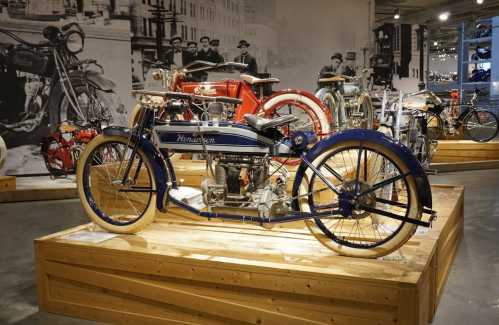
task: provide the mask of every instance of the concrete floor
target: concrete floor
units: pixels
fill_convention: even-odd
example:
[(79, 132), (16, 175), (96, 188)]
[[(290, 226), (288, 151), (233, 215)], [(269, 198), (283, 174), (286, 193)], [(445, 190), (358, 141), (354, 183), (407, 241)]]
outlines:
[[(444, 174), (432, 177), (433, 183), (460, 184), (466, 185), (465, 202), (465, 235), (450, 273), (446, 287), (433, 325), (446, 325), (475, 324), (480, 325), (499, 324), (499, 202), (498, 198), (499, 170), (486, 170)], [(4, 204), (0, 204), (0, 324), (35, 325), (39, 324), (54, 325), (88, 325), (97, 323), (39, 312), (37, 306), (34, 267), (33, 239), (86, 222), (87, 218), (83, 213), (77, 200)]]

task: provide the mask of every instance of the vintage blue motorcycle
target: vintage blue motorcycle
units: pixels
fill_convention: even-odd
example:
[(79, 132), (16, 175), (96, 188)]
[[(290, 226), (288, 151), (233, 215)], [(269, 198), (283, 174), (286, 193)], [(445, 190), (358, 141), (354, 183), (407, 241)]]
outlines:
[[(164, 211), (171, 204), (185, 209), (201, 217), (256, 223), (265, 227), (281, 223), (303, 220), (313, 235), (325, 246), (343, 255), (370, 258), (386, 255), (402, 246), (414, 233), (418, 226), (430, 226), (433, 219), (431, 190), (424, 170), (406, 147), (376, 131), (361, 129), (347, 130), (317, 142), (312, 134), (304, 132), (285, 132), (288, 124), (296, 122), (297, 116), (287, 115), (270, 120), (252, 115), (245, 116), (246, 124), (239, 124), (224, 120), (224, 113), (242, 103), (239, 99), (170, 92), (136, 91), (141, 107), (138, 122), (133, 129), (109, 127), (87, 145), (78, 165), (77, 178), (80, 199), (91, 220), (108, 231), (119, 233), (135, 233), (153, 221), (157, 210)], [(197, 189), (184, 187), (176, 177), (174, 165), (183, 161), (173, 158), (173, 153), (190, 153), (204, 156), (209, 173)], [(184, 121), (174, 118), (189, 109), (201, 111), (199, 120)], [(286, 158), (301, 158), (301, 163), (295, 171), (288, 170), (285, 164)]]

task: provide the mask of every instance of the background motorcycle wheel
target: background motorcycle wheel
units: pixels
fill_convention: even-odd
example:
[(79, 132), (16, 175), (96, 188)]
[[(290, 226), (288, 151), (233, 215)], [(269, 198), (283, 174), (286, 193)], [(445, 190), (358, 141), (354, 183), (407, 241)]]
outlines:
[[(129, 177), (135, 176), (136, 171), (138, 176), (136, 184), (122, 185), (115, 181), (121, 178), (119, 172), (125, 170), (119, 168), (121, 162), (127, 163), (133, 144), (130, 145), (128, 137), (99, 135), (86, 146), (77, 168), (77, 184), (78, 192), (83, 208), (91, 220), (106, 230), (117, 233), (136, 233), (145, 227), (153, 221), (156, 213), (156, 183), (150, 162), (144, 152), (139, 148), (135, 157)], [(152, 192), (124, 192), (119, 190), (132, 186), (143, 188), (151, 188)], [(108, 175), (100, 178), (98, 185), (92, 184), (99, 175)]]
[(7, 154), (7, 149), (6, 144), (2, 137), (0, 135), (0, 169), (2, 168), (6, 160)]
[(439, 140), (443, 134), (443, 121), (441, 117), (432, 112), (428, 111), (426, 113), (426, 126), (427, 134), (426, 134), (429, 140)]
[[(348, 191), (356, 191), (355, 181), (358, 169), (361, 191), (366, 190), (374, 185), (384, 181), (392, 180), (374, 192), (375, 196), (360, 202), (376, 209), (405, 216), (412, 219), (420, 220), (422, 216), (422, 209), (419, 199), (415, 179), (410, 174), (404, 179), (396, 179), (400, 176), (410, 172), (409, 167), (398, 157), (397, 153), (378, 143), (369, 141), (362, 141), (361, 159), (358, 159), (359, 141), (345, 141), (333, 145), (325, 149), (311, 158), (313, 165), (338, 188)], [(313, 235), (326, 247), (342, 255), (354, 257), (369, 258), (375, 258), (386, 255), (400, 248), (416, 232), (417, 226), (411, 223), (395, 220), (381, 214), (368, 212), (360, 207), (351, 209), (350, 218), (321, 218), (306, 220), (306, 224)], [(339, 198), (309, 167), (306, 171), (298, 190), (298, 205), (301, 212), (326, 212), (339, 207)], [(392, 193), (389, 200), (403, 205), (379, 203), (379, 198), (386, 199), (385, 194), (380, 194), (386, 186)], [(331, 171), (335, 171), (335, 177)]]
[[(361, 94), (357, 100), (356, 113), (361, 114), (362, 114), (362, 116), (361, 123), (359, 127), (365, 129), (373, 129), (373, 119), (374, 121), (373, 112), (373, 105), (370, 97), (366, 94)], [(351, 116), (347, 118), (352, 121), (353, 117)]]
[(58, 167), (57, 162), (51, 160), (51, 157), (49, 157), (49, 153), (50, 147), (55, 145), (59, 146), (57, 139), (51, 136), (42, 141), (41, 150), (42, 155), (44, 159), (45, 165), (49, 173), (54, 177), (62, 177), (67, 176), (67, 172), (63, 170), (62, 161)]
[(327, 106), (331, 113), (332, 119), (332, 123), (331, 127), (335, 130), (339, 130), (340, 129), (338, 112), (338, 106), (339, 104), (335, 96), (332, 92), (328, 91), (323, 94), (319, 99)]
[[(97, 89), (90, 85), (82, 84), (77, 85), (73, 85), (74, 90), (80, 106), (83, 116), (78, 116), (77, 112), (72, 108), (68, 99), (63, 92), (57, 102), (58, 104), (56, 113), (52, 122), (53, 123), (52, 128), (56, 128), (61, 122), (68, 121), (75, 122), (79, 125), (89, 123), (93, 119), (100, 121), (106, 120), (101, 116), (101, 112), (95, 112), (89, 111), (93, 108), (91, 105), (99, 105), (99, 99), (96, 94)], [(114, 91), (109, 91), (110, 95), (115, 95)], [(110, 116), (111, 112), (104, 112)], [(105, 106), (104, 109), (108, 109)]]
[[(273, 97), (264, 103), (264, 117), (271, 118), (292, 114), (300, 118), (299, 120), (279, 129), (285, 136), (295, 131), (300, 131), (312, 133), (316, 135), (318, 140), (325, 136), (329, 135), (331, 131), (331, 118), (326, 114), (327, 108), (323, 105), (321, 106), (309, 98), (297, 93), (286, 93)], [(277, 161), (284, 162), (288, 165), (298, 165), (302, 159), (288, 159), (276, 158)]]
[(498, 129), (499, 121), (496, 115), (486, 110), (477, 110), (467, 116), (463, 123), (463, 128), (465, 133), (471, 137), (474, 141), (479, 142), (487, 142), (491, 140), (497, 136), (499, 130)]

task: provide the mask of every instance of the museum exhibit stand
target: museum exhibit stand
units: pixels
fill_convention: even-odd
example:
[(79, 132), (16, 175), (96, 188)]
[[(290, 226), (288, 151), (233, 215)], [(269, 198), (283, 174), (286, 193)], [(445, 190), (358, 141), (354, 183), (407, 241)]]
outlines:
[[(428, 324), (434, 316), (463, 233), (464, 186), (432, 185), (434, 207), (438, 215), (431, 228), (419, 227), (415, 234), (403, 247), (391, 254), (377, 259), (367, 259), (339, 256), (322, 246), (306, 228), (302, 221), (266, 229), (252, 224), (207, 220), (175, 207), (159, 214), (153, 223), (135, 235), (120, 235), (107, 232), (93, 224), (86, 224), (58, 232), (35, 240), (36, 265), (39, 307), (42, 311), (116, 324), (396, 324)], [(174, 161), (179, 167), (177, 176), (184, 186), (195, 186), (207, 174), (204, 161)]]

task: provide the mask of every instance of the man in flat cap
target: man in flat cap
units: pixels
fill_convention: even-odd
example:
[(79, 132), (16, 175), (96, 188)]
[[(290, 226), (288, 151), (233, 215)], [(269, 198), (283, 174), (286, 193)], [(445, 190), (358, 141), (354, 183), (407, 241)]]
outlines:
[(170, 43), (173, 48), (168, 51), (159, 59), (164, 62), (169, 66), (181, 67), (189, 62), (189, 54), (182, 49), (182, 38), (178, 36), (171, 37)]
[(210, 48), (210, 39), (208, 36), (204, 36), (200, 38), (200, 48), (198, 51), (198, 55), (197, 60), (206, 61), (211, 62), (212, 60), (213, 54), (211, 49)]
[(234, 62), (236, 62), (243, 63), (248, 65), (244, 72), (254, 76), (256, 76), (258, 72), (256, 59), (248, 53), (248, 48), (250, 45), (247, 41), (243, 40), (241, 40), (236, 48), (240, 48), (241, 54), (235, 58), (234, 57)]
[(223, 63), (224, 61), (224, 59), (222, 55), (220, 54), (218, 49), (220, 42), (218, 39), (211, 39), (209, 43), (211, 52), (212, 50), (212, 55), (211, 62), (216, 63)]
[(320, 70), (319, 75), (321, 76), (329, 74), (341, 74), (342, 72), (341, 66), (343, 62), (343, 57), (341, 53), (336, 53), (331, 56), (331, 64), (325, 66)]
[(187, 56), (188, 61), (183, 63), (186, 63), (183, 65), (186, 65), (196, 60), (197, 60), (197, 43), (194, 41), (189, 41), (187, 44), (187, 50), (186, 48)]
[[(199, 44), (200, 42), (200, 47), (197, 52), (196, 60), (201, 61), (205, 61), (212, 62), (213, 60), (213, 53), (209, 46), (210, 40), (211, 39), (207, 36), (202, 36), (200, 39)], [(198, 71), (191, 74), (194, 81), (206, 81), (208, 78), (208, 73), (205, 71)]]

